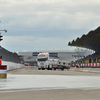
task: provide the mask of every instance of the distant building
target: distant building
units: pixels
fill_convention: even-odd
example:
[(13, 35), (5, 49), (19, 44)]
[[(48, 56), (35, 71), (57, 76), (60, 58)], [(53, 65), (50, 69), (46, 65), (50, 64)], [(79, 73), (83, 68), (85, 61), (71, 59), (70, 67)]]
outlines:
[(86, 52), (80, 51), (82, 52), (78, 51), (80, 52), (72, 51), (44, 51), (36, 52), (38, 51), (34, 52), (19, 52), (18, 55), (23, 57), (24, 61), (26, 64), (30, 63), (30, 65), (34, 65), (38, 63), (36, 61), (37, 55), (41, 52), (48, 52), (50, 56), (51, 59), (55, 59), (64, 60), (69, 60), (69, 61), (77, 58), (73, 57), (73, 55), (77, 55), (75, 56), (79, 55), (82, 56), (80, 55), (85, 55), (89, 54), (85, 51)]

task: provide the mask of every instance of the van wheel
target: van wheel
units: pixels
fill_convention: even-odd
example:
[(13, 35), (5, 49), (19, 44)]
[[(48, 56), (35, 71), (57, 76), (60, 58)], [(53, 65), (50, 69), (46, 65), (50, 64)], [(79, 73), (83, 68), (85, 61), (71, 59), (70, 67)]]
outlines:
[(64, 69), (65, 68), (61, 68), (62, 72)]
[(38, 68), (39, 71), (41, 68)]
[(47, 68), (48, 71), (50, 68)]
[(50, 70), (49, 66), (49, 64), (47, 69)]
[(56, 68), (53, 69), (56, 70)]

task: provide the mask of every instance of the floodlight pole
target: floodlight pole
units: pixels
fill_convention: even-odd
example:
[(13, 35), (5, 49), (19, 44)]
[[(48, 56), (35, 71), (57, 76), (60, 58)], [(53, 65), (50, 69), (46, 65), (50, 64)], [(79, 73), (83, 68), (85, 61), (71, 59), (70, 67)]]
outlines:
[[(5, 28), (4, 30), (0, 30), (1, 31), (3, 31), (7, 32), (7, 30)], [(0, 20), (0, 22), (1, 22), (1, 21)]]
[(4, 31), (7, 32), (7, 30), (5, 28), (4, 30), (0, 30), (0, 31)]

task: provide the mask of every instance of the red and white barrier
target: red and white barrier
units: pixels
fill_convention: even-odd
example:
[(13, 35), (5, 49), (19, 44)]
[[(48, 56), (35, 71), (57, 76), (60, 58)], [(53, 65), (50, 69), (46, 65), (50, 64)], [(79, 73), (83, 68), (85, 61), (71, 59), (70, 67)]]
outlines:
[(94, 63), (94, 67), (96, 67), (96, 63)]
[(80, 65), (82, 67), (87, 67), (96, 68), (100, 68), (100, 63), (85, 63), (87, 64), (83, 63), (84, 64), (80, 63), (82, 64), (77, 64), (74, 66), (79, 66)]
[(93, 67), (93, 64), (91, 62), (91, 67)]
[(80, 65), (78, 64), (77, 64), (78, 66)]
[(91, 66), (90, 62), (89, 64), (88, 62), (88, 67)]
[(85, 68), (87, 65), (88, 64), (85, 64)]
[(97, 67), (100, 67), (100, 63), (97, 63)]
[(0, 65), (0, 78), (6, 78), (7, 76), (7, 65)]

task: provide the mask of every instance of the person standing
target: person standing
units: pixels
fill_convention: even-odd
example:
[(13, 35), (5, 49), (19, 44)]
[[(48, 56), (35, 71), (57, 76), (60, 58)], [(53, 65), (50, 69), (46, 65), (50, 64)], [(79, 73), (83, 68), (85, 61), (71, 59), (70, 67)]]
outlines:
[(0, 58), (0, 65), (2, 65), (2, 55)]

